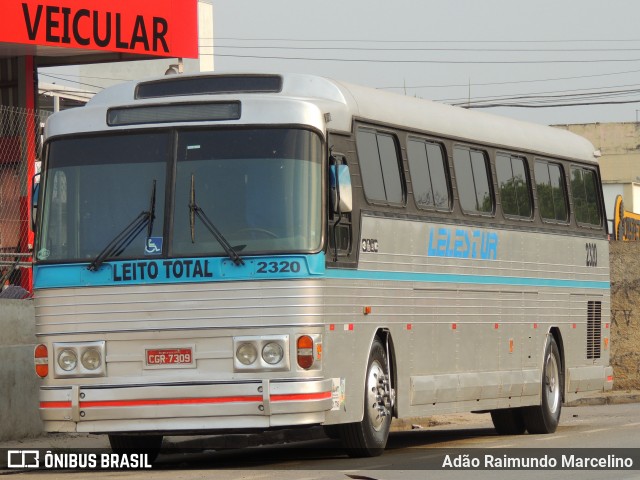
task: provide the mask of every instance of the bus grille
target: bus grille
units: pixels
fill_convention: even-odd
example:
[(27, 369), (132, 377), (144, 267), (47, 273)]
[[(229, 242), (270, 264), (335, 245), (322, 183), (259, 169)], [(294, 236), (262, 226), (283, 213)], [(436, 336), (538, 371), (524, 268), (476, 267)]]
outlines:
[(601, 355), (601, 301), (588, 301), (588, 308), (587, 331), (587, 359), (599, 359)]

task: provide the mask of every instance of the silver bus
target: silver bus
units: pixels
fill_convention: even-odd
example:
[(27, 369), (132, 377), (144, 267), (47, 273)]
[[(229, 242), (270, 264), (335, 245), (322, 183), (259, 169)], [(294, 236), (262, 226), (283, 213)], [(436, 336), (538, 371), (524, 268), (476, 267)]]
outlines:
[(352, 456), (378, 456), (385, 448), (392, 419), (460, 412), (489, 412), (498, 433), (542, 434), (555, 432), (563, 404), (588, 392), (612, 389), (613, 375), (609, 362), (610, 312), (608, 240), (597, 155), (589, 141), (565, 131), (466, 110), (309, 75), (205, 74), (126, 83), (103, 90), (84, 107), (56, 114), (47, 121), (35, 251), (34, 282), (37, 327), (36, 372), (41, 378), (40, 413), (47, 431), (107, 433), (113, 448), (159, 449), (164, 435), (254, 431), (318, 424)]

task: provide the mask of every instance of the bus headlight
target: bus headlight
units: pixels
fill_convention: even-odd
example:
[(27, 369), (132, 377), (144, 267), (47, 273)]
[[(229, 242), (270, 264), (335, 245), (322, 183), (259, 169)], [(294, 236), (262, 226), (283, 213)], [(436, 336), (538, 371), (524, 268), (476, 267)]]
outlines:
[(251, 365), (256, 361), (257, 357), (257, 351), (254, 345), (250, 343), (243, 343), (236, 349), (236, 357), (241, 364), (246, 365)]
[(270, 342), (265, 345), (262, 350), (262, 357), (265, 362), (271, 365), (277, 364), (283, 359), (284, 353), (283, 348), (279, 344), (274, 342)]
[(235, 352), (233, 359), (233, 364), (234, 372), (248, 373), (252, 372), (281, 372), (290, 371), (290, 352), (289, 335), (276, 335), (252, 336), (249, 335), (233, 337), (233, 352)]
[(88, 348), (82, 353), (81, 360), (82, 366), (88, 370), (94, 371), (99, 368), (102, 362), (101, 356), (98, 350), (94, 348)]
[(106, 341), (94, 341), (90, 342), (75, 342), (53, 343), (54, 356), (56, 360), (54, 364), (54, 378), (63, 378), (102, 377), (106, 376)]
[(77, 355), (73, 350), (69, 349), (63, 349), (58, 356), (58, 364), (63, 370), (68, 372), (76, 368), (77, 364)]

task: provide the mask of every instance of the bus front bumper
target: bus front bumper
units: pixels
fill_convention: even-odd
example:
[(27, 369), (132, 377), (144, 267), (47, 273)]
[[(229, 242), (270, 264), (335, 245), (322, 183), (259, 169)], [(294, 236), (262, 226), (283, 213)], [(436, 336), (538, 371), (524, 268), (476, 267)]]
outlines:
[(47, 432), (90, 432), (97, 433), (153, 431), (157, 432), (204, 431), (266, 428), (316, 424), (324, 422), (326, 412), (332, 409), (332, 379), (283, 381), (267, 380), (251, 382), (219, 382), (191, 384), (168, 384), (161, 385), (40, 387), (40, 413)]

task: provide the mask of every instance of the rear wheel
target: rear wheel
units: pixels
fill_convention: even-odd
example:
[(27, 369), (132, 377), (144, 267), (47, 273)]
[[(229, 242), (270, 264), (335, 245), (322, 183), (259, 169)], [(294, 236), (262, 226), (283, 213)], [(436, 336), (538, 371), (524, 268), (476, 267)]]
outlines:
[(339, 430), (341, 440), (349, 456), (354, 457), (371, 457), (381, 455), (385, 449), (390, 428), (392, 412), (392, 393), (385, 349), (380, 340), (376, 338), (371, 348), (367, 369), (364, 397), (364, 413), (362, 422), (340, 425)]
[(560, 353), (554, 338), (550, 335), (545, 351), (543, 364), (542, 385), (542, 397), (540, 406), (528, 407), (524, 408), (524, 422), (529, 433), (536, 434), (546, 434), (555, 432), (558, 425), (561, 412), (562, 402), (563, 380)]
[(147, 455), (147, 458), (150, 464), (156, 459), (159, 454), (162, 445), (163, 437), (162, 435), (109, 435), (109, 440), (111, 448), (114, 453), (121, 454), (141, 453)]
[(519, 407), (514, 409), (504, 409), (491, 411), (491, 416), (496, 432), (501, 435), (519, 435), (524, 433), (526, 429), (523, 416), (523, 412)]

